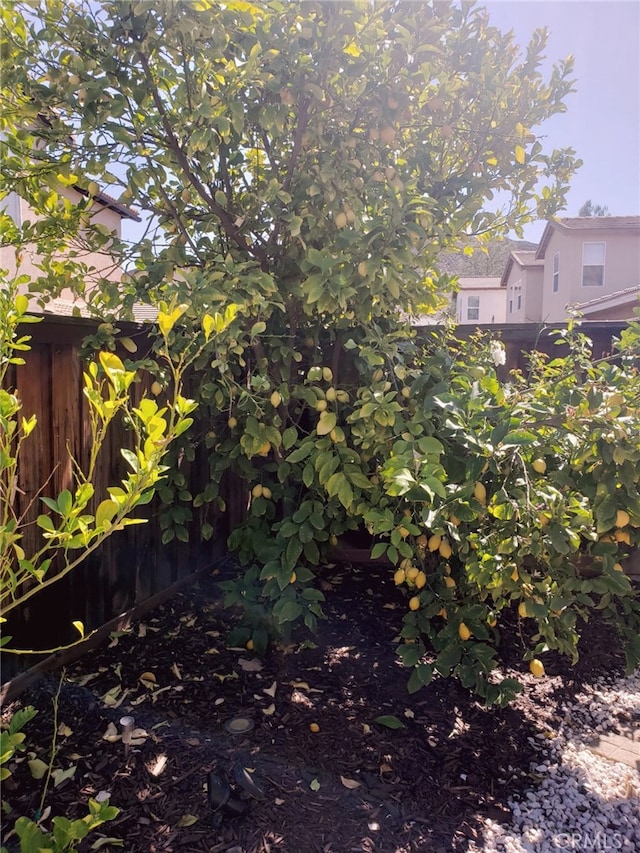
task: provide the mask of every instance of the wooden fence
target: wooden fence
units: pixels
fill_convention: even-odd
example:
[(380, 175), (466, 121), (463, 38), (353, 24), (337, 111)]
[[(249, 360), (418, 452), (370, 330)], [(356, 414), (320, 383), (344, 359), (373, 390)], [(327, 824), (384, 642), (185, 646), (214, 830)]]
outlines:
[[(149, 523), (130, 527), (112, 537), (81, 566), (10, 615), (7, 633), (12, 634), (14, 648), (42, 649), (70, 642), (76, 635), (70, 623), (80, 619), (87, 631), (99, 628), (122, 613), (157, 597), (177, 582), (220, 560), (225, 555), (228, 532), (241, 520), (246, 500), (241, 484), (229, 477), (225, 485), (226, 514), (216, 513), (206, 506), (195, 511), (188, 544), (175, 540), (163, 546), (156, 503), (144, 508)], [(35, 522), (42, 494), (55, 495), (72, 484), (70, 453), (79, 460), (86, 460), (90, 435), (82, 386), (83, 360), (81, 354), (82, 339), (96, 331), (93, 322), (74, 318), (46, 317), (41, 323), (25, 328), (32, 337), (32, 350), (26, 354), (26, 365), (16, 368), (12, 381), (22, 399), (24, 415), (36, 414), (39, 423), (20, 462), (18, 506), (32, 526), (25, 539), (35, 541)], [(507, 362), (503, 370), (526, 367), (526, 352), (534, 348), (562, 354), (548, 334), (533, 326), (514, 325), (489, 327), (506, 344)], [(113, 430), (99, 460), (96, 494), (103, 497), (106, 486), (117, 484), (126, 472), (120, 449), (128, 444), (126, 429), (122, 424)], [(598, 357), (610, 350), (612, 340), (626, 324), (619, 322), (597, 322), (586, 327), (594, 342), (594, 357)], [(206, 485), (207, 462), (197, 456), (185, 472), (191, 493), (197, 493)], [(3, 654), (2, 681), (35, 662), (33, 658)], [(201, 542), (200, 527), (205, 522), (214, 525), (214, 536), (207, 542)], [(123, 334), (145, 338), (141, 328), (122, 325)], [(458, 333), (463, 336), (476, 330), (461, 326)]]
[[(5, 630), (12, 638), (13, 649), (47, 649), (78, 639), (71, 622), (80, 620), (89, 632), (159, 594), (184, 578), (213, 563), (225, 553), (229, 526), (236, 519), (212, 511), (210, 505), (195, 511), (189, 543), (173, 541), (163, 546), (156, 502), (136, 510), (137, 517), (147, 517), (147, 523), (128, 527), (112, 536), (77, 568), (10, 614)], [(81, 352), (83, 339), (97, 330), (95, 324), (82, 319), (46, 316), (42, 323), (24, 328), (32, 336), (31, 350), (25, 354), (26, 365), (16, 367), (10, 382), (21, 398), (24, 416), (37, 415), (37, 428), (26, 441), (19, 461), (17, 509), (26, 522), (23, 544), (26, 553), (32, 553), (39, 537), (35, 519), (42, 510), (41, 496), (56, 496), (62, 489), (73, 487), (72, 457), (82, 463), (87, 462), (91, 435), (86, 402), (82, 391), (84, 363)], [(127, 472), (120, 450), (130, 443), (124, 423), (114, 423), (99, 457), (95, 480), (97, 502), (106, 496), (106, 487), (118, 484)], [(3, 653), (2, 681), (34, 663), (38, 658)], [(184, 467), (193, 489), (203, 488), (207, 467), (195, 462)], [(214, 527), (214, 536), (207, 542), (202, 542), (198, 531), (205, 521)], [(120, 324), (123, 334), (145, 339), (139, 328)], [(143, 390), (143, 383), (134, 392)]]

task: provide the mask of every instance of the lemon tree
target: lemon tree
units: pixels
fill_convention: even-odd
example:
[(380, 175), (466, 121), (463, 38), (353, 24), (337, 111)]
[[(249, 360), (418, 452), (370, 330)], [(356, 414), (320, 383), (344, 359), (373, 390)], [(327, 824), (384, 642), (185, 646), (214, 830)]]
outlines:
[[(465, 351), (446, 338), (418, 343), (400, 317), (435, 309), (451, 282), (437, 271), (436, 255), (465, 235), (487, 240), (561, 208), (577, 162), (573, 151), (545, 151), (543, 122), (563, 109), (572, 86), (570, 61), (559, 63), (546, 80), (539, 71), (547, 35), (537, 31), (523, 51), (473, 5), (352, 2), (349, 6), (292, 2), (76, 3), (12, 1), (3, 6), (2, 149), (6, 186), (28, 200), (38, 216), (19, 225), (2, 215), (3, 239), (17, 248), (49, 240), (31, 290), (40, 300), (94, 277), (90, 307), (104, 317), (142, 301), (184, 307), (166, 333), (173, 359), (202, 344), (192, 368), (201, 418), (179, 445), (162, 489), (164, 540), (187, 540), (193, 512), (224, 505), (221, 485), (230, 471), (243, 485), (249, 512), (228, 543), (244, 566), (241, 577), (226, 589), (228, 602), (242, 605), (246, 617), (233, 640), (263, 649), (271, 633), (285, 633), (301, 622), (312, 628), (322, 613), (322, 594), (315, 584), (316, 570), (339, 535), (364, 525), (374, 537), (373, 555), (388, 557), (408, 609), (401, 652), (414, 690), (433, 676), (452, 674), (493, 702), (511, 690), (492, 681), (501, 610), (526, 598), (526, 617), (540, 620), (540, 643), (574, 652), (576, 606), (589, 610), (587, 579), (553, 580), (585, 548), (605, 566), (603, 609), (631, 606), (624, 575), (610, 568), (635, 540), (632, 492), (583, 493), (593, 461), (559, 470), (578, 429), (580, 447), (588, 440), (586, 418), (550, 431), (563, 393), (570, 399), (584, 387), (554, 375), (562, 366), (534, 362), (532, 382), (499, 383), (489, 343)], [(92, 221), (97, 188), (141, 209), (148, 231), (131, 246)], [(107, 250), (127, 266), (121, 283), (87, 269), (86, 249)], [(635, 385), (623, 387), (626, 365), (611, 363), (609, 381), (599, 365), (593, 386), (629, 399)], [(209, 482), (193, 496), (185, 472), (191, 461), (208, 468)], [(606, 416), (594, 390), (590, 424)], [(593, 542), (577, 530), (592, 517), (597, 519)], [(611, 500), (630, 520), (616, 529)], [(66, 200), (69, 186), (84, 191), (79, 204)], [(579, 345), (579, 371), (591, 369)], [(553, 597), (553, 616), (538, 609)], [(588, 432), (597, 454), (601, 439)]]

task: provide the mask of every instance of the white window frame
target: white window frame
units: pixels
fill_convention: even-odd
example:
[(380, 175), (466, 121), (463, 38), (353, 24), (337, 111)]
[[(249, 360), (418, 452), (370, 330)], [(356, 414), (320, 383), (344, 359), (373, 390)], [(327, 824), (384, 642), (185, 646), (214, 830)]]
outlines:
[[(470, 321), (472, 320), (479, 321), (480, 297), (476, 295), (470, 295), (467, 299), (467, 320)], [(472, 312), (474, 312), (476, 316), (472, 316)]]
[[(595, 287), (600, 288), (604, 287), (605, 281), (606, 247), (606, 242), (602, 241), (583, 242), (582, 263), (581, 286), (588, 288)], [(585, 264), (585, 258), (587, 247), (592, 247), (594, 246), (598, 246), (602, 247), (602, 264)], [(601, 268), (601, 281), (598, 283), (585, 283), (585, 268)]]
[(552, 289), (553, 293), (557, 293), (559, 290), (559, 254), (557, 251), (553, 256), (552, 283)]

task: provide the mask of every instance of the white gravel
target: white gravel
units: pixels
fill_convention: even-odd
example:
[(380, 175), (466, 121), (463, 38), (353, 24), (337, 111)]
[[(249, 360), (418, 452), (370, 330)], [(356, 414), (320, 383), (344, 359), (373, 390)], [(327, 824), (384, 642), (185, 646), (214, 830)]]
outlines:
[(536, 744), (539, 758), (529, 767), (535, 785), (520, 798), (509, 801), (513, 819), (511, 825), (505, 827), (493, 821), (486, 821), (482, 846), (472, 843), (468, 850), (477, 853), (552, 853), (559, 850), (580, 851), (640, 851), (640, 771), (622, 763), (612, 762), (593, 753), (587, 745), (601, 734), (624, 734), (640, 727), (640, 670), (633, 675), (615, 680), (601, 681), (584, 689), (569, 705), (562, 708), (554, 726), (548, 731), (539, 733)]

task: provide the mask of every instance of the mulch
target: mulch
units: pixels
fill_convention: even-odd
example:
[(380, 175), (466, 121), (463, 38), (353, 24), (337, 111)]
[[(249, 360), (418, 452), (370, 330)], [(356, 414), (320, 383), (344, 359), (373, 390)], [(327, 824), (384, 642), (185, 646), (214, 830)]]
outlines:
[[(532, 742), (552, 724), (560, 706), (590, 680), (622, 670), (623, 658), (608, 627), (594, 620), (584, 627), (580, 661), (575, 668), (555, 654), (545, 655), (546, 678), (533, 680), (522, 661), (524, 642), (517, 617), (501, 621), (506, 673), (522, 678), (526, 690), (507, 708), (485, 708), (455, 681), (439, 679), (412, 696), (406, 689), (408, 674), (393, 651), (406, 604), (384, 568), (372, 565), (326, 567), (323, 574), (327, 616), (314, 637), (298, 635), (289, 644), (271, 648), (261, 660), (249, 651), (224, 646), (232, 615), (222, 609), (215, 576), (207, 576), (65, 671), (59, 697), (57, 769), (76, 765), (75, 775), (50, 788), (46, 800), (52, 815), (84, 816), (88, 799), (105, 790), (120, 811), (118, 817), (90, 835), (83, 848), (132, 853), (218, 853), (392, 853), (466, 851), (471, 838), (481, 845), (483, 822), (488, 818), (509, 823), (508, 800), (536, 782), (530, 763), (539, 759)], [(3, 712), (5, 719), (15, 708), (32, 703), (41, 713), (26, 726), (28, 751), (48, 762), (52, 731), (52, 699), (58, 688), (60, 673), (43, 678)], [(34, 816), (39, 804), (42, 783), (34, 783), (24, 754), (4, 784), (5, 830), (19, 814)], [(210, 772), (231, 792), (230, 802), (241, 814), (211, 807), (206, 784)], [(119, 733), (122, 715), (135, 716), (135, 743), (128, 747), (104, 735)], [(235, 779), (237, 768), (245, 768), (265, 798), (253, 798)], [(254, 727), (246, 734), (229, 734), (224, 725), (238, 717), (249, 719)], [(380, 716), (395, 716), (403, 726), (394, 730), (373, 721)], [(4, 839), (10, 853), (18, 848), (10, 836)]]

